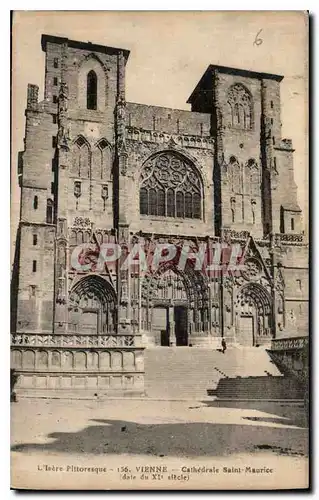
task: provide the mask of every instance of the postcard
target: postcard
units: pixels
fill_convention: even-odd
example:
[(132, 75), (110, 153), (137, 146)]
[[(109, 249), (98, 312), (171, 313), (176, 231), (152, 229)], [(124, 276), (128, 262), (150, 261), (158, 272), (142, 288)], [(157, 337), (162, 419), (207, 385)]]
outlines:
[(12, 91), (11, 278), (11, 485), (12, 489), (77, 490), (257, 490), (304, 489), (309, 488), (308, 223), (308, 13), (301, 11), (128, 12), (124, 11), (14, 11), (12, 19)]

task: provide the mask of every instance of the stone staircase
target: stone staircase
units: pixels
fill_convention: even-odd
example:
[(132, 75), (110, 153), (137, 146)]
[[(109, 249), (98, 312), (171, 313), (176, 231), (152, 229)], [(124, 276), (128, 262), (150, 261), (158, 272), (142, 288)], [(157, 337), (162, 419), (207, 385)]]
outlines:
[[(250, 399), (263, 399), (263, 395), (260, 390), (263, 381), (283, 378), (277, 367), (272, 362), (265, 349), (258, 347), (245, 347), (241, 348), (229, 347), (224, 354), (216, 350), (184, 347), (158, 347), (145, 349), (145, 392), (147, 397), (159, 399), (191, 399), (200, 400), (209, 398), (207, 391), (215, 391), (221, 380), (229, 380), (238, 377), (261, 377), (261, 384), (255, 386), (253, 391), (248, 391), (246, 397)], [(234, 393), (226, 397), (234, 398)]]
[(243, 378), (239, 377), (235, 378), (221, 378), (216, 389), (208, 389), (208, 395), (217, 397), (218, 399), (231, 400), (246, 400), (250, 399), (279, 400), (303, 400), (303, 389), (301, 384), (292, 377), (280, 376), (270, 376), (268, 377), (259, 376), (255, 377), (249, 377)]

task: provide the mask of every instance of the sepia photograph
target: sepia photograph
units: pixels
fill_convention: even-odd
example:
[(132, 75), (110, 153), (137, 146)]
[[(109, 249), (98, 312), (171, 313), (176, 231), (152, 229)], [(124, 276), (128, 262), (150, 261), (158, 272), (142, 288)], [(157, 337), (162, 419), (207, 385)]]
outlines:
[(11, 322), (10, 334), (11, 489), (24, 490), (305, 490), (309, 488), (309, 360), (308, 85), (308, 15), (307, 11), (25, 11), (12, 11), (11, 160)]

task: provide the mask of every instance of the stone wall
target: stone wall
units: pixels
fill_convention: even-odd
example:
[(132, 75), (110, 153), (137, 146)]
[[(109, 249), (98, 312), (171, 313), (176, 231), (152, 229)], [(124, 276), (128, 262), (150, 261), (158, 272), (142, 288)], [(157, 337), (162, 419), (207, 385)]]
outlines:
[[(19, 269), (19, 279), (17, 319), (16, 331), (52, 332), (53, 322), (54, 294), (54, 247), (55, 229), (53, 226), (45, 225), (23, 224), (21, 227), (21, 238), (20, 242), (22, 250), (20, 258)], [(36, 244), (34, 245), (34, 236), (36, 236)]]
[(211, 118), (210, 113), (200, 113), (183, 110), (127, 102), (127, 112), (128, 116), (127, 121), (128, 126), (135, 128), (140, 128), (151, 131), (164, 132), (177, 135), (181, 134), (199, 136), (210, 136)]
[(119, 343), (115, 337), (102, 337), (98, 339), (88, 336), (64, 336), (58, 335), (48, 336), (28, 334), (12, 336), (11, 365), (19, 375), (17, 390), (26, 390), (34, 392), (46, 389), (67, 391), (68, 390), (96, 391), (100, 394), (116, 392), (142, 394), (144, 385), (144, 360), (139, 337), (121, 337)]

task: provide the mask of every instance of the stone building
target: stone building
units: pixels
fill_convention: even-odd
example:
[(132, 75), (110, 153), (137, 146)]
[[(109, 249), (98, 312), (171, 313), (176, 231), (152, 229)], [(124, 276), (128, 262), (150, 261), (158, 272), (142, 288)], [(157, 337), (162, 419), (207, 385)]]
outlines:
[[(125, 69), (130, 51), (46, 35), (42, 35), (42, 49), (46, 54), (44, 100), (39, 102), (37, 85), (28, 84), (24, 151), (19, 156), (19, 181), (21, 189), (21, 208), (13, 276), (12, 313), (12, 365), (20, 374), (20, 386), (31, 389), (102, 389), (107, 391), (142, 392), (144, 375), (143, 350), (151, 346), (183, 346), (219, 348), (223, 336), (229, 344), (256, 346), (268, 345), (272, 338), (304, 336), (308, 331), (308, 249), (303, 235), (301, 214), (293, 172), (293, 148), (291, 140), (281, 138), (280, 84), (282, 76), (214, 65), (210, 65), (189, 97), (190, 111), (131, 103), (125, 100)], [(147, 250), (168, 242), (180, 251), (187, 246), (193, 252), (204, 246), (217, 252), (218, 244), (240, 248), (243, 256), (242, 271), (209, 273), (198, 270), (190, 258), (181, 270), (175, 257), (153, 270), (120, 265), (121, 260), (96, 266), (100, 247), (109, 243), (129, 246), (138, 240)], [(84, 243), (92, 250), (85, 257), (82, 269), (73, 268), (71, 255)]]

